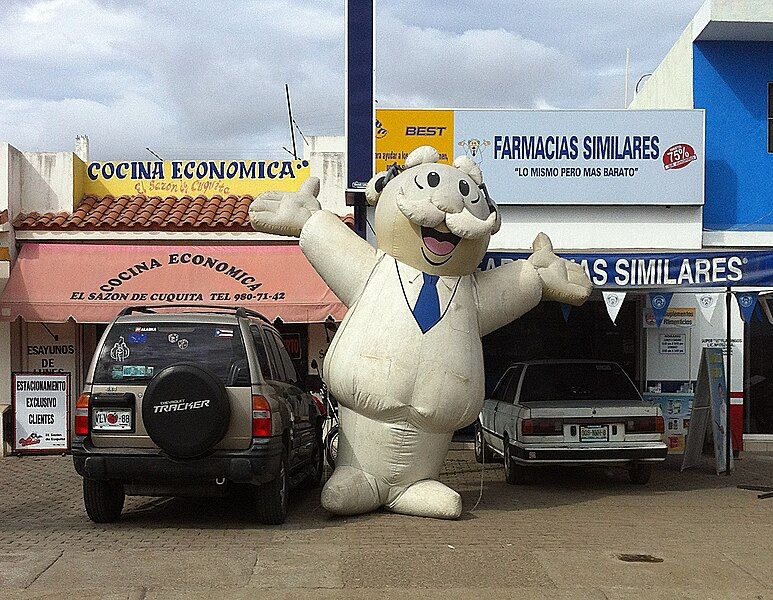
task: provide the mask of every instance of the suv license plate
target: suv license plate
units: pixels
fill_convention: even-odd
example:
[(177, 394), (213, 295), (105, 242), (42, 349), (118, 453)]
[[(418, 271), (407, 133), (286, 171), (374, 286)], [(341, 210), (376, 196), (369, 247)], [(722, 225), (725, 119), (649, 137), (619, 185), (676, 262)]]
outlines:
[(605, 425), (593, 425), (589, 426), (580, 426), (580, 441), (608, 441), (608, 427)]
[(94, 408), (92, 411), (92, 430), (97, 431), (127, 431), (132, 429), (132, 410), (128, 408), (110, 409)]

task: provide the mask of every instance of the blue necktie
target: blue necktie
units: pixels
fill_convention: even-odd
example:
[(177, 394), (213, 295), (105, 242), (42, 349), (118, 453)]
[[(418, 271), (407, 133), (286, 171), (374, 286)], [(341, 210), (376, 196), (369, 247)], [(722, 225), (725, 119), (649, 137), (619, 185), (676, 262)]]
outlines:
[(436, 284), (440, 280), (438, 276), (422, 273), (423, 277), (423, 284), (413, 311), (414, 316), (422, 332), (425, 333), (435, 325), (441, 318), (440, 304)]

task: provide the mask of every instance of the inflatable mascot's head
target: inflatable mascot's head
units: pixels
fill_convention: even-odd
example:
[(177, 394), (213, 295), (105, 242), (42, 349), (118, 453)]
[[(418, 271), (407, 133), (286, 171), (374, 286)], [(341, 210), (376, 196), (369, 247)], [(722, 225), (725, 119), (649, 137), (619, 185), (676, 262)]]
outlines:
[(480, 168), (467, 156), (457, 158), (451, 166), (439, 163), (439, 153), (433, 147), (423, 146), (409, 153), (403, 168), (393, 165), (389, 170), (376, 174), (367, 184), (366, 195), (369, 203), (376, 206), (374, 231), (378, 248), (400, 261), (426, 273), (444, 276), (460, 276), (472, 274), (483, 258), (491, 236), (498, 231), (501, 223), (497, 207), (488, 196)]

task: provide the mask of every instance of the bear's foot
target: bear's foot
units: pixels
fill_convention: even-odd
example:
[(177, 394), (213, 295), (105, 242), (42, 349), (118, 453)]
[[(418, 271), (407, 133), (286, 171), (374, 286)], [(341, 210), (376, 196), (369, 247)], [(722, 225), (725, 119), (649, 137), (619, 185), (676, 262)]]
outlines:
[(461, 514), (462, 504), (460, 495), (449, 487), (435, 480), (422, 480), (411, 485), (394, 500), (387, 505), (387, 509), (393, 512), (403, 514), (415, 516), (445, 519), (457, 519)]
[(324, 509), (334, 514), (341, 515), (355, 515), (374, 511), (382, 504), (375, 478), (362, 470), (347, 466), (338, 466), (334, 470), (332, 475), (323, 488), (321, 496), (321, 502)]

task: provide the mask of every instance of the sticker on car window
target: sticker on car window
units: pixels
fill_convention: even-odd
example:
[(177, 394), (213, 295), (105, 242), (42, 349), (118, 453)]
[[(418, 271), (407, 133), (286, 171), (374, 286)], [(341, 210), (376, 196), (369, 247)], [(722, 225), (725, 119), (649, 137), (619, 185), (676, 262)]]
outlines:
[(179, 335), (176, 333), (170, 333), (167, 338), (169, 342), (173, 344), (177, 343), (179, 339)]
[(235, 332), (231, 329), (215, 329), (215, 337), (233, 337)]
[(141, 333), (142, 332), (154, 332), (158, 331), (156, 327), (135, 327), (135, 332)]
[(142, 377), (151, 376), (155, 368), (151, 366), (133, 365), (127, 365), (123, 367), (123, 377)]
[(188, 340), (183, 338), (179, 340), (177, 344), (180, 349), (183, 350), (187, 348), (188, 348), (189, 344)]
[(156, 368), (152, 366), (136, 365), (114, 365), (112, 368), (111, 375), (112, 379), (137, 378), (152, 377)]
[(110, 352), (110, 355), (113, 360), (117, 362), (122, 362), (126, 360), (130, 355), (130, 351), (128, 345), (126, 344), (123, 336), (120, 336), (118, 342), (115, 343)]
[(130, 344), (143, 344), (147, 343), (148, 337), (148, 333), (130, 333), (127, 341)]

